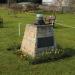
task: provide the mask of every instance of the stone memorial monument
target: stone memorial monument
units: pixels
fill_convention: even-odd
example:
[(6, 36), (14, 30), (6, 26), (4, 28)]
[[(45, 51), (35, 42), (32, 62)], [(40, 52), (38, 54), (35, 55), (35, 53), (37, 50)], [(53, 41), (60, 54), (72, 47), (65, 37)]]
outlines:
[(50, 51), (50, 50), (55, 48), (56, 47), (55, 44), (54, 36), (53, 27), (49, 25), (46, 25), (43, 19), (43, 15), (41, 14), (37, 14), (37, 18), (35, 19), (37, 19), (35, 23), (34, 24), (30, 24), (26, 25), (24, 36), (22, 42), (21, 49), (23, 53), (23, 54), (27, 54), (33, 57), (35, 57), (42, 53), (43, 52)]

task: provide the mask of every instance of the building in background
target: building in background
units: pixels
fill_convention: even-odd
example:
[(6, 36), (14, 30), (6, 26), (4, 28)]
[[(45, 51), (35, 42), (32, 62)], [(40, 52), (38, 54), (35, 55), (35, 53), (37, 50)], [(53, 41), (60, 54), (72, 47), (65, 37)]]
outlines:
[(72, 0), (42, 0), (42, 4), (48, 5), (52, 4), (50, 5), (55, 4), (57, 6), (59, 6), (61, 1), (62, 6), (68, 6)]
[(49, 9), (48, 10), (52, 10), (55, 9), (55, 10), (64, 12), (69, 11), (75, 11), (75, 0), (0, 0), (1, 5), (3, 3), (8, 3), (10, 7), (10, 4), (16, 2), (16, 3), (19, 2), (17, 3), (24, 2), (32, 2), (36, 4), (40, 4), (44, 5), (51, 6), (51, 8), (49, 7), (50, 8), (46, 7), (46, 6), (42, 7), (45, 9), (45, 7), (47, 11), (47, 9), (47, 8)]
[[(42, 0), (42, 4), (45, 5), (50, 6), (49, 7), (49, 9), (51, 9), (55, 8), (56, 11), (68, 12), (69, 11), (75, 11), (75, 0)], [(44, 7), (48, 8), (46, 6)]]

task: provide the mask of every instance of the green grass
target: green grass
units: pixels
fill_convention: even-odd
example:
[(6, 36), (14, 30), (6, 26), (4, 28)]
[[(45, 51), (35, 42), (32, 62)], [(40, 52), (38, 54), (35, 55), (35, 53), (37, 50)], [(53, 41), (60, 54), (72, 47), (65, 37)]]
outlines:
[(75, 14), (71, 14), (73, 13), (69, 14), (64, 14), (60, 15), (62, 14), (58, 15), (57, 19), (59, 20), (57, 21), (63, 24), (65, 24), (69, 26), (74, 26), (75, 28)]
[[(35, 14), (27, 14), (23, 13), (21, 14), (17, 14), (18, 17), (22, 17), (20, 18), (16, 18), (15, 19), (14, 14), (8, 15), (8, 11), (7, 9), (3, 10), (5, 9), (0, 9), (0, 16), (2, 16), (4, 20), (4, 28), (0, 28), (0, 75), (75, 75), (75, 56), (74, 56), (67, 58), (56, 61), (52, 61), (47, 63), (38, 64), (34, 65), (28, 63), (28, 61), (24, 60), (23, 60), (17, 56), (17, 55), (13, 53), (15, 52), (9, 51), (7, 49), (8, 47), (15, 42), (16, 43), (21, 43), (22, 40), (25, 27), (26, 24), (33, 23), (33, 22), (35, 19)], [(65, 49), (69, 48), (71, 50), (75, 50), (75, 29), (69, 28), (65, 28), (58, 25), (57, 24), (57, 28), (53, 31), (55, 31), (55, 35), (56, 41), (61, 47)], [(66, 24), (70, 26), (74, 26), (75, 28), (75, 14), (57, 14), (57, 18), (58, 22)], [(18, 33), (18, 25), (19, 23), (23, 23), (21, 25), (21, 35), (19, 38)]]

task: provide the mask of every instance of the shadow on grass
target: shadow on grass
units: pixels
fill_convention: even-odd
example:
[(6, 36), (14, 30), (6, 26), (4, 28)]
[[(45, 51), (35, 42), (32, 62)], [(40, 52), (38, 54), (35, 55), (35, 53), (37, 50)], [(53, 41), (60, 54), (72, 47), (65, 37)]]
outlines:
[[(69, 48), (62, 49), (64, 48), (62, 48), (58, 45), (57, 47), (59, 51), (59, 54), (54, 55), (53, 56), (54, 52), (51, 57), (49, 56), (45, 56), (47, 55), (43, 56), (39, 57), (41, 58), (36, 58), (34, 59), (27, 55), (28, 56), (23, 56), (23, 53), (20, 51), (16, 51), (20, 49), (21, 45), (20, 43), (14, 43), (10, 45), (9, 45), (7, 49), (8, 51), (12, 51), (17, 55), (20, 57), (21, 55), (22, 57), (22, 58), (25, 62), (25, 60), (28, 61), (30, 62), (28, 63), (35, 65), (35, 64), (39, 64), (51, 62), (57, 61), (62, 59), (62, 60), (75, 56), (75, 49)], [(57, 52), (58, 52), (58, 51), (57, 50)], [(45, 58), (46, 57), (48, 58)]]
[(56, 24), (54, 28), (57, 29), (59, 29), (68, 28), (63, 26), (57, 25)]
[(65, 48), (67, 49), (63, 49), (65, 50), (63, 55), (64, 56), (60, 58), (65, 58), (75, 56), (75, 49), (69, 48)]
[(14, 42), (10, 44), (8, 44), (7, 51), (13, 51), (14, 52), (20, 49), (21, 45), (20, 43)]
[(65, 49), (64, 50), (63, 56), (62, 54), (61, 56), (57, 58), (58, 57), (54, 58), (50, 58), (43, 60), (38, 60), (37, 62), (37, 60), (30, 62), (30, 64), (34, 64), (32, 65), (45, 63), (52, 62), (54, 62), (62, 59), (62, 60), (75, 56), (75, 49), (69, 48), (67, 48)]

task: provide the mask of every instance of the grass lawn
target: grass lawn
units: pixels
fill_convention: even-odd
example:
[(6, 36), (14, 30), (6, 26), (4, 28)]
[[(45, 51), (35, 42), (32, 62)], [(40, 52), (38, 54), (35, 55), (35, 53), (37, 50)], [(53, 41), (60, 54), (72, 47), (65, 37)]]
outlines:
[[(31, 13), (33, 14), (21, 13), (23, 14), (17, 14), (18, 17), (14, 17), (14, 14), (8, 15), (8, 10), (4, 9), (1, 9), (0, 7), (0, 16), (2, 16), (4, 20), (4, 28), (0, 28), (0, 75), (75, 75), (75, 56), (74, 56), (67, 58), (56, 61), (52, 61), (47, 63), (38, 64), (34, 65), (28, 63), (28, 61), (24, 60), (23, 60), (16, 55), (13, 51), (8, 51), (7, 48), (14, 43), (21, 43), (22, 40), (25, 27), (26, 24), (33, 23), (33, 22), (35, 19), (35, 14)], [(56, 41), (62, 48), (66, 49), (75, 50), (75, 29), (71, 28), (67, 28), (62, 26), (57, 25), (56, 29), (53, 31), (55, 31), (55, 35)], [(75, 27), (75, 14), (57, 14), (57, 21), (63, 24), (68, 24), (66, 25), (71, 26)], [(18, 24), (21, 23), (21, 35), (19, 38), (18, 33)]]

